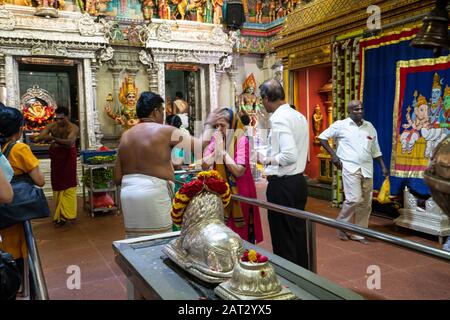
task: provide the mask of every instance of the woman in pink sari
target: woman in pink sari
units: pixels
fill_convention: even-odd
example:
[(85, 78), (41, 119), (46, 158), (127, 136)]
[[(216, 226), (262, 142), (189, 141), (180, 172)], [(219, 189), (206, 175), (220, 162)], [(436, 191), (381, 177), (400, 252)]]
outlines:
[[(244, 131), (244, 126), (236, 113), (230, 109), (224, 108), (222, 111), (224, 115), (224, 120), (219, 121), (216, 127), (217, 131), (211, 142), (205, 151), (203, 163), (203, 169), (207, 170), (212, 167), (228, 182), (233, 193), (246, 197), (253, 198), (257, 198), (255, 184), (252, 176), (250, 164), (250, 151), (249, 143)], [(259, 208), (249, 204), (232, 201), (228, 207), (224, 211), (226, 224), (244, 240), (254, 243), (260, 243), (263, 239), (263, 235), (260, 217)]]

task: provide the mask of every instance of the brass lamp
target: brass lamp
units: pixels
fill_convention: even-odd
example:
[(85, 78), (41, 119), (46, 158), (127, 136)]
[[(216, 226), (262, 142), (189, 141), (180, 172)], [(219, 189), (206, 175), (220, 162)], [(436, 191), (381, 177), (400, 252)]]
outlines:
[(448, 49), (450, 40), (448, 34), (448, 26), (449, 20), (447, 8), (448, 0), (437, 0), (435, 8), (428, 13), (424, 18), (422, 28), (411, 42), (411, 46), (416, 48), (437, 49), (437, 50)]

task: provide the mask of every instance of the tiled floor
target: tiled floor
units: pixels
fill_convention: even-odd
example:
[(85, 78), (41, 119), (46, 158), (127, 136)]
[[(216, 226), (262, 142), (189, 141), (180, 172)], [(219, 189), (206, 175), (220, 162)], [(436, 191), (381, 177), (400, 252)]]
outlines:
[[(372, 240), (368, 246), (352, 241), (342, 241), (336, 238), (335, 230), (318, 224), (317, 229), (317, 256), (318, 274), (338, 284), (351, 289), (369, 299), (450, 299), (450, 264), (377, 241)], [(80, 199), (78, 220), (74, 224), (55, 229), (49, 219), (33, 222), (34, 231), (37, 241), (49, 293), (51, 299), (126, 299), (126, 290), (125, 277), (119, 267), (115, 264), (111, 245), (112, 241), (124, 238), (123, 218), (112, 213), (97, 216), (93, 220), (81, 210), (81, 201)], [(436, 238), (406, 230), (395, 231), (391, 220), (375, 217), (370, 219), (370, 228), (402, 237), (409, 240), (440, 248)], [(330, 207), (328, 202), (310, 198), (306, 209), (311, 212), (335, 218), (338, 210)], [(73, 283), (67, 268), (72, 265), (80, 266), (81, 275), (81, 290), (67, 290), (67, 282)], [(367, 282), (371, 280), (367, 267), (376, 265), (381, 269), (381, 289), (368, 289)], [(262, 214), (265, 240), (259, 246), (271, 251), (270, 237), (266, 213), (263, 209)], [(258, 197), (265, 200), (263, 184), (258, 186)]]

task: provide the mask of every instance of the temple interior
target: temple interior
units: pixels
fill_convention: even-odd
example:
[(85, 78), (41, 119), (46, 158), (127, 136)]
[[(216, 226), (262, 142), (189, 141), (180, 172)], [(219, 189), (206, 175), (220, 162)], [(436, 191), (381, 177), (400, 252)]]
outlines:
[[(38, 161), (45, 183), (42, 187), (51, 212), (49, 217), (35, 219), (24, 229), (29, 253), (22, 258), (22, 283), (15, 299), (60, 300), (199, 299), (194, 291), (182, 296), (182, 284), (172, 286), (176, 273), (182, 283), (198, 285), (207, 299), (291, 299), (450, 300), (450, 215), (449, 198), (450, 168), (449, 159), (450, 99), (449, 2), (440, 0), (157, 0), (42, 1), (0, 0), (0, 102), (23, 113), (24, 121), (16, 143), (26, 144)], [(238, 182), (225, 167), (231, 199), (207, 186), (207, 178), (201, 178), (202, 160), (184, 153), (181, 162), (170, 164), (176, 195), (165, 215), (172, 222), (166, 231), (130, 236), (127, 217), (134, 214), (124, 200), (124, 187), (114, 183), (122, 136), (144, 125), (137, 108), (145, 91), (162, 97), (163, 122), (199, 139), (211, 114), (225, 108), (242, 126), (249, 141), (247, 170), (256, 193), (252, 196), (238, 192)], [(271, 101), (262, 88), (272, 78), (283, 87), (284, 101), (305, 119), (306, 144), (293, 140), (299, 150), (306, 150), (304, 175), (307, 187), (293, 192), (307, 195), (305, 211), (285, 205), (283, 214), (300, 217), (306, 212), (308, 266), (301, 266), (285, 259), (273, 250), (268, 208), (272, 205), (267, 195), (270, 177), (259, 157), (260, 150), (271, 150), (268, 134), (275, 113), (267, 108)], [(377, 130), (376, 143), (384, 161), (383, 168), (374, 160), (371, 182), (368, 226), (335, 224), (350, 198), (345, 170), (340, 170), (322, 143), (326, 142), (339, 154), (339, 138), (324, 138), (327, 129), (354, 117), (353, 100), (364, 107), (364, 120)], [(75, 154), (72, 217), (65, 221), (60, 189), (55, 190), (55, 179), (66, 180), (64, 173), (56, 174), (51, 142), (35, 140), (50, 126), (56, 126), (59, 106), (68, 109), (67, 119), (78, 131), (72, 142)], [(225, 247), (215, 248), (218, 236), (188, 227), (196, 218), (208, 220), (189, 206), (181, 208), (183, 222), (179, 221), (177, 202), (185, 187), (197, 179), (204, 181), (203, 193), (213, 193), (222, 214), (210, 224), (200, 223), (204, 228), (215, 228), (230, 238)], [(252, 270), (239, 259), (245, 250), (244, 256), (255, 250), (271, 263), (260, 273), (274, 274), (273, 292), (246, 292), (240, 280)], [(234, 233), (226, 224), (248, 198), (257, 199), (262, 232), (258, 235), (253, 208), (247, 238)], [(145, 258), (144, 249), (158, 248), (167, 243), (156, 259), (165, 263), (160, 272)], [(344, 226), (368, 240), (338, 238), (337, 232)], [(7, 243), (9, 234), (0, 228), (1, 239)], [(439, 179), (426, 179), (427, 172), (441, 175)], [(198, 254), (199, 243), (212, 252)], [(8, 247), (0, 242), (0, 250), (8, 251)], [(235, 254), (231, 260), (224, 259), (225, 254)], [(203, 209), (214, 205), (205, 200)], [(385, 179), (384, 163), (390, 178)], [(307, 281), (312, 289), (301, 286)]]

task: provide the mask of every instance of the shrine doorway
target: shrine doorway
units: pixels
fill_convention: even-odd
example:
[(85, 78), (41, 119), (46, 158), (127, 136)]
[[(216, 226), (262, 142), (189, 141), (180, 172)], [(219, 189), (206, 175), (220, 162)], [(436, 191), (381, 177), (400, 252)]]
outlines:
[(168, 63), (165, 67), (165, 80), (166, 116), (174, 112), (173, 102), (177, 92), (181, 93), (184, 99), (189, 104), (188, 120), (189, 124), (187, 128), (191, 134), (194, 134), (194, 129), (195, 121), (201, 120), (201, 96), (199, 88), (200, 78), (200, 67), (196, 65), (192, 64)]
[[(46, 108), (50, 112), (61, 106), (69, 108), (71, 122), (80, 127), (80, 113), (78, 99), (78, 66), (71, 60), (64, 60), (46, 59), (24, 58), (18, 59), (18, 72), (20, 104), (20, 109), (24, 111), (36, 105)], [(25, 120), (24, 142), (30, 145), (33, 152), (40, 158), (46, 158), (48, 155), (48, 149), (49, 145), (35, 144), (31, 141), (31, 136), (37, 133), (53, 120), (53, 116), (47, 116), (38, 123), (26, 118), (28, 117), (24, 112)], [(80, 148), (80, 137), (77, 140), (77, 147)], [(47, 61), (50, 64), (42, 64)]]

